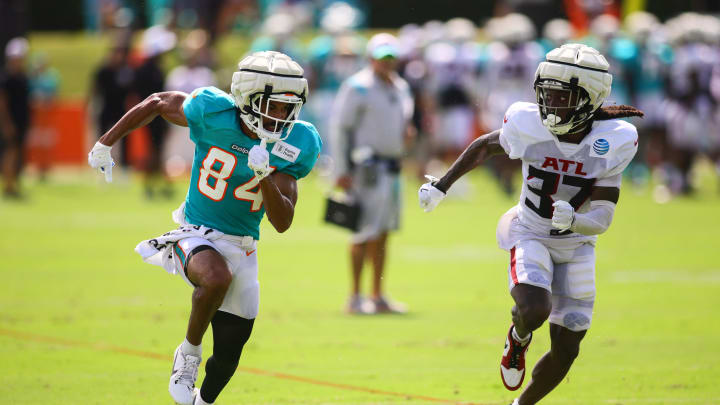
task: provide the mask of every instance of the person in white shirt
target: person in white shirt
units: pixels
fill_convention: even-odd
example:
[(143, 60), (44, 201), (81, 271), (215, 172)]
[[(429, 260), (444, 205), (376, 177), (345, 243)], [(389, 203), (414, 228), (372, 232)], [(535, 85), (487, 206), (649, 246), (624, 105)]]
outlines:
[(504, 117), (502, 128), (478, 138), (460, 156), (441, 179), (432, 178), (419, 189), (420, 206), (428, 212), (435, 208), (455, 181), (493, 155), (505, 154), (522, 161), (523, 183), (519, 202), (500, 219), (497, 231), (498, 245), (511, 253), (508, 271), (510, 292), (515, 302), (512, 311), (512, 325), (509, 330), (501, 362), (501, 377), (506, 388), (514, 391), (521, 387), (525, 374), (525, 354), (534, 332), (548, 319), (550, 324), (551, 348), (536, 364), (531, 381), (512, 405), (535, 404), (559, 384), (567, 373), (579, 352), (579, 345), (590, 325), (595, 296), (595, 244), (597, 235), (606, 231), (610, 225), (619, 196), (622, 173), (637, 151), (638, 140), (635, 126), (616, 118), (644, 115), (641, 110), (625, 105), (601, 107), (610, 92), (612, 80), (607, 60), (596, 49), (580, 44), (566, 44), (549, 52), (536, 70), (535, 79), (536, 103), (519, 102), (510, 106)]

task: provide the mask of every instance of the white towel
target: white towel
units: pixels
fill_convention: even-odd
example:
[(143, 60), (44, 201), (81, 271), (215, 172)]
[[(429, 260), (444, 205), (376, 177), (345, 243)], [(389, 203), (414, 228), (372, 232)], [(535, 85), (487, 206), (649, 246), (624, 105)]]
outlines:
[(224, 235), (223, 233), (214, 229), (203, 226), (187, 225), (181, 225), (180, 227), (155, 238), (142, 241), (135, 247), (135, 251), (142, 256), (143, 261), (147, 263), (160, 266), (170, 273), (174, 275), (177, 271), (172, 259), (172, 245), (180, 240), (191, 237), (200, 237), (212, 241), (218, 239)]
[(255, 249), (256, 241), (250, 236), (240, 236), (227, 234), (212, 228), (190, 224), (185, 219), (185, 215), (184, 211), (185, 203), (183, 202), (179, 208), (172, 212), (172, 217), (174, 222), (180, 225), (177, 229), (168, 232), (158, 237), (140, 242), (134, 249), (137, 253), (141, 255), (143, 260), (147, 263), (163, 267), (166, 271), (172, 274), (176, 274), (177, 270), (172, 259), (172, 245), (180, 240), (191, 237), (200, 237), (212, 241), (219, 239), (223, 239), (247, 251)]
[(172, 214), (172, 218), (174, 222), (180, 225), (177, 229), (168, 232), (158, 237), (140, 242), (134, 249), (137, 253), (141, 255), (143, 260), (147, 263), (160, 266), (170, 273), (174, 275), (177, 271), (172, 260), (172, 244), (182, 239), (190, 237), (201, 237), (210, 240), (214, 240), (219, 238), (224, 235), (222, 232), (203, 226), (198, 226), (190, 224), (185, 221), (185, 216), (184, 211), (185, 203), (183, 202)]

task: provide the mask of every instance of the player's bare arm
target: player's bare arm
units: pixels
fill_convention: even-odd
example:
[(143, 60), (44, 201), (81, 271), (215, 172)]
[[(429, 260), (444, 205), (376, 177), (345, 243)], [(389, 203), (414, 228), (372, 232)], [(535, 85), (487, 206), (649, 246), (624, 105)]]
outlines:
[(590, 198), (592, 202), (593, 201), (608, 201), (612, 203), (617, 204), (619, 200), (620, 189), (616, 187), (594, 187)]
[(128, 111), (110, 130), (99, 139), (100, 144), (111, 146), (119, 140), (130, 133), (134, 130), (146, 125), (158, 116), (160, 116), (169, 122), (177, 125), (187, 127), (188, 125), (183, 109), (183, 103), (188, 96), (186, 93), (175, 91), (154, 93)]
[(295, 178), (287, 174), (279, 172), (275, 172), (259, 182), (268, 219), (276, 230), (281, 233), (289, 229), (293, 221), (295, 205), (297, 201), (297, 183)]
[(478, 166), (488, 158), (505, 152), (500, 144), (499, 137), (502, 130), (496, 130), (478, 138), (469, 145), (452, 165), (445, 175), (439, 180), (431, 176), (425, 176), (431, 181), (422, 185), (418, 193), (420, 205), (426, 213), (432, 211), (444, 198), (448, 190), (452, 184), (465, 174)]
[(465, 174), (478, 166), (488, 158), (500, 154), (505, 153), (499, 142), (499, 137), (501, 130), (498, 129), (482, 136), (478, 138), (469, 145), (452, 165), (445, 175), (434, 184), (437, 189), (446, 193), (452, 184)]

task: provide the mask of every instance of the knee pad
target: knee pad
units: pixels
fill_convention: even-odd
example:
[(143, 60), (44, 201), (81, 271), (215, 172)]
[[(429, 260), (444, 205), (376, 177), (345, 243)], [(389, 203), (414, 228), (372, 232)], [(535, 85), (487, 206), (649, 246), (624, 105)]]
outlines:
[(577, 332), (589, 329), (591, 324), (594, 304), (594, 298), (580, 300), (567, 297), (553, 296), (552, 299), (553, 307), (549, 318), (550, 322), (564, 327), (572, 331)]

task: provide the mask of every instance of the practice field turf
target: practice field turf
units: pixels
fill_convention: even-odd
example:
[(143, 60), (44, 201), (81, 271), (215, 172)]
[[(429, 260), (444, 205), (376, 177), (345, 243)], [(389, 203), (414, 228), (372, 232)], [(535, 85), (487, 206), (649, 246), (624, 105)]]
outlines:
[[(495, 247), (495, 221), (516, 199), (506, 199), (482, 171), (472, 175), (472, 197), (445, 201), (434, 213), (426, 214), (416, 207), (416, 181), (406, 182), (404, 228), (391, 239), (387, 279), (391, 296), (410, 305), (406, 316), (352, 317), (341, 312), (348, 292), (347, 234), (320, 222), (323, 205), (323, 182), (312, 176), (302, 183), (294, 225), (286, 234), (277, 234), (264, 223), (260, 248), (261, 313), (236, 375), (219, 399), (218, 404), (421, 404), (454, 403), (507, 405), (515, 396), (502, 387), (498, 366), (510, 317), (511, 300), (506, 287), (507, 254)], [(115, 174), (116, 182), (108, 185), (92, 172), (86, 171), (53, 175), (46, 185), (28, 181), (29, 200), (22, 204), (0, 201), (0, 278), (0, 399), (11, 404), (172, 404), (167, 389), (172, 353), (184, 336), (191, 292), (181, 279), (142, 262), (132, 250), (137, 242), (173, 228), (170, 213), (184, 196), (185, 181), (177, 183), (178, 197), (172, 202), (148, 202), (142, 198), (139, 182)], [(559, 404), (720, 404), (720, 263), (720, 196), (712, 179), (696, 198), (675, 200), (663, 205), (653, 203), (648, 189), (637, 193), (626, 186), (611, 230), (600, 238), (597, 251), (598, 297), (592, 326), (570, 375), (543, 403)], [(530, 368), (549, 347), (546, 325), (537, 332), (529, 352)], [(205, 358), (211, 353), (210, 336), (206, 336)]]

